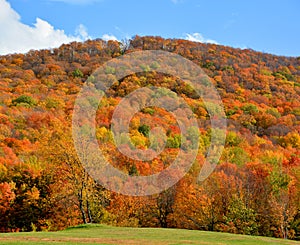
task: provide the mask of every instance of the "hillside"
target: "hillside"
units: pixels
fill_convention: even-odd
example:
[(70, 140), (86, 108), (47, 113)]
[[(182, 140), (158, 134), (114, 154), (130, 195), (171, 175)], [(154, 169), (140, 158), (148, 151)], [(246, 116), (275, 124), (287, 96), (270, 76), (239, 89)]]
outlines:
[[(25, 54), (0, 56), (0, 231), (58, 230), (85, 222), (93, 222), (124, 226), (181, 228), (300, 239), (300, 58), (283, 57), (247, 50), (236, 49), (219, 45), (198, 43), (182, 40), (137, 36), (125, 43), (97, 40), (68, 44), (52, 50), (31, 51)], [(93, 83), (93, 74), (102, 64), (114, 58), (142, 50), (161, 50), (181, 55), (201, 67), (217, 90), (223, 102), (227, 119), (227, 136), (223, 153), (216, 169), (203, 183), (197, 183), (196, 179), (205, 159), (213, 131), (209, 124), (210, 116), (204, 102), (196, 96), (193, 90), (177, 77), (152, 71), (145, 67), (143, 72), (131, 75), (117, 81), (108, 89), (99, 106), (96, 118), (96, 136), (100, 147), (111, 164), (132, 176), (144, 176), (159, 172), (171, 165), (182, 146), (189, 150), (196, 133), (200, 134), (197, 158), (188, 174), (174, 186), (160, 194), (142, 197), (126, 196), (107, 190), (93, 180), (87, 171), (82, 167), (74, 149), (71, 132), (72, 128), (72, 118), (75, 100), (84, 83)], [(191, 131), (184, 138), (180, 134), (180, 128), (174, 117), (164, 110), (154, 107), (148, 107), (136, 113), (131, 122), (129, 131), (133, 144), (139, 149), (145, 150), (150, 148), (149, 131), (158, 125), (165, 130), (167, 142), (165, 148), (158, 157), (151, 161), (138, 161), (122, 155), (114, 145), (111, 129), (111, 117), (120, 100), (135, 90), (149, 85), (168, 88), (159, 92), (171, 91), (184, 99), (191, 109), (200, 126), (197, 132)], [(111, 69), (106, 71), (113, 81), (115, 72)], [(99, 103), (91, 98), (90, 103)]]

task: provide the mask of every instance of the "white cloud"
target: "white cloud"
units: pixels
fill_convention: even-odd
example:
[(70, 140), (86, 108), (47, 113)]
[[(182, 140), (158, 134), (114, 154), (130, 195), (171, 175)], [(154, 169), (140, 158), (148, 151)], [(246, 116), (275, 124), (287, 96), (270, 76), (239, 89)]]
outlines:
[(92, 38), (88, 35), (87, 28), (82, 24), (80, 24), (76, 29), (75, 34), (80, 37), (84, 40), (90, 39)]
[(190, 41), (197, 42), (208, 43), (217, 44), (219, 43), (214, 40), (210, 39), (208, 39), (204, 38), (202, 34), (198, 33), (195, 33), (191, 34), (186, 34), (185, 39)]
[(74, 41), (82, 41), (88, 38), (87, 31), (83, 25), (79, 25), (76, 36), (69, 36), (65, 34), (64, 30), (55, 29), (52, 25), (47, 22), (39, 18), (36, 18), (36, 23), (32, 26), (27, 25), (22, 23), (20, 15), (14, 10), (6, 0), (0, 0), (0, 54), (4, 54), (20, 52), (23, 53), (28, 51), (31, 49), (41, 49), (46, 48), (57, 47), (64, 43), (68, 43)]
[(56, 2), (61, 2), (69, 4), (80, 5), (84, 5), (91, 4), (93, 3), (103, 1), (101, 0), (49, 0), (47, 1)]
[(113, 35), (108, 34), (104, 34), (101, 38), (102, 39), (105, 41), (111, 40), (118, 41), (118, 39)]

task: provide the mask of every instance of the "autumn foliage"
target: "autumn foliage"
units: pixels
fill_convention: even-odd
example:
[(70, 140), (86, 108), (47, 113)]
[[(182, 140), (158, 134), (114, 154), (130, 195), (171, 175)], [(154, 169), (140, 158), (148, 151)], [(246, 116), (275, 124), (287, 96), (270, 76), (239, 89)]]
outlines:
[[(276, 56), (247, 49), (243, 50), (212, 44), (195, 43), (183, 40), (136, 36), (126, 44), (113, 41), (96, 40), (63, 45), (57, 49), (33, 51), (23, 54), (0, 56), (0, 231), (58, 230), (73, 225), (90, 222), (107, 223), (122, 226), (153, 227), (172, 227), (300, 239), (300, 58)], [(122, 155), (114, 145), (110, 121), (115, 108), (122, 98), (138, 88), (150, 85), (165, 87), (183, 98), (191, 108), (198, 121), (200, 135), (198, 156), (188, 174), (173, 187), (157, 195), (141, 197), (124, 196), (107, 190), (93, 180), (82, 166), (76, 154), (72, 140), (71, 129), (73, 107), (77, 95), (86, 79), (93, 82), (92, 73), (105, 62), (115, 57), (139, 50), (162, 50), (178, 54), (192, 61), (205, 71), (218, 91), (224, 103), (228, 126), (225, 148), (217, 167), (210, 177), (199, 184), (197, 177), (202, 166), (210, 143), (211, 129), (208, 111), (202, 100), (197, 98), (189, 86), (174, 76), (146, 71), (126, 77), (112, 86), (100, 103), (96, 118), (97, 124), (96, 135), (100, 148), (107, 156), (112, 165), (130, 175), (150, 175), (161, 171), (171, 165), (181, 145), (188, 147), (195, 137), (192, 129), (185, 138), (181, 137), (179, 127), (174, 117), (163, 109), (152, 107), (144, 108), (132, 118), (130, 128), (131, 141), (139, 149), (149, 149), (149, 131), (158, 126), (165, 130), (167, 142), (165, 150), (155, 159), (147, 162), (137, 161)], [(114, 75), (113, 67), (106, 73)]]

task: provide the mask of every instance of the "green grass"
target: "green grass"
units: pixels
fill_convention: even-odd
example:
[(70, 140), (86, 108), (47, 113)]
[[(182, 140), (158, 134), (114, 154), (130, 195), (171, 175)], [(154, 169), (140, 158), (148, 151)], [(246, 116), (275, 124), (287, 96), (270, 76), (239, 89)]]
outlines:
[(10, 233), (0, 234), (0, 244), (11, 245), (18, 244), (66, 244), (70, 245), (85, 244), (140, 244), (144, 245), (161, 244), (179, 245), (180, 244), (195, 244), (236, 245), (248, 245), (273, 244), (293, 245), (300, 244), (299, 242), (272, 238), (249, 236), (237, 235), (222, 233), (173, 229), (139, 228), (129, 228), (113, 227), (102, 225), (83, 225), (72, 228), (69, 228), (63, 231), (55, 232), (41, 232), (19, 233)]

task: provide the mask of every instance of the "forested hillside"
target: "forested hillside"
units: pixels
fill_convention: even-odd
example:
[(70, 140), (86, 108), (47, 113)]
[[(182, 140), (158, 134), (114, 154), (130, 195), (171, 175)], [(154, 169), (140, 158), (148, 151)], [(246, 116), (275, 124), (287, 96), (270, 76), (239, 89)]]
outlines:
[[(219, 45), (197, 43), (183, 40), (136, 36), (127, 42), (95, 40), (82, 43), (75, 42), (50, 50), (31, 51), (27, 53), (0, 56), (0, 231), (58, 230), (78, 223), (99, 222), (120, 226), (184, 228), (300, 239), (300, 58), (282, 57), (249, 50), (236, 49)], [(171, 164), (182, 144), (193, 140), (192, 133), (182, 140), (176, 120), (162, 109), (149, 107), (137, 113), (131, 121), (130, 133), (132, 142), (140, 149), (147, 149), (149, 145), (149, 130), (159, 124), (167, 131), (167, 142), (165, 150), (155, 160), (146, 162), (136, 161), (122, 155), (114, 145), (110, 122), (114, 109), (123, 97), (136, 89), (150, 84), (167, 88), (183, 98), (191, 108), (199, 122), (200, 141), (197, 159), (187, 175), (173, 187), (157, 195), (142, 197), (125, 196), (107, 190), (95, 182), (82, 167), (74, 149), (72, 138), (72, 113), (76, 97), (83, 84), (96, 69), (113, 58), (139, 50), (162, 50), (178, 54), (192, 61), (203, 69), (217, 89), (224, 104), (228, 126), (225, 148), (215, 171), (202, 184), (196, 181), (210, 143), (211, 130), (208, 124), (210, 117), (202, 101), (194, 97), (190, 88), (176, 77), (147, 71), (126, 77), (112, 86), (103, 99), (97, 114), (97, 138), (100, 146), (115, 167), (131, 175), (147, 175), (159, 172)], [(106, 71), (113, 75), (114, 71)]]

